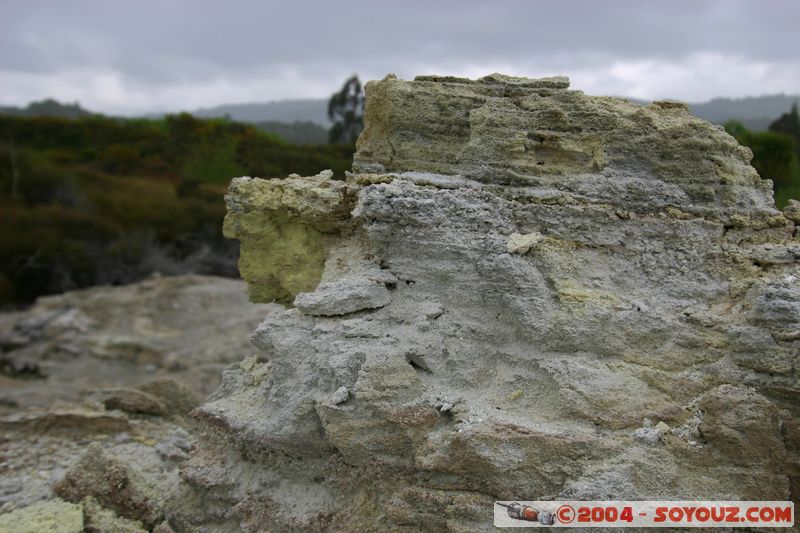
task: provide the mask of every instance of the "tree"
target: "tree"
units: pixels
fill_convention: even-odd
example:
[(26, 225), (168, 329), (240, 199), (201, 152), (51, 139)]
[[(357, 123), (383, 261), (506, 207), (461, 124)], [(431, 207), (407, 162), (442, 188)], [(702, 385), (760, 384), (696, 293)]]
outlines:
[[(775, 204), (780, 208), (784, 207), (790, 198), (796, 199), (800, 198), (800, 165), (795, 149), (797, 140), (788, 134), (774, 131), (752, 132), (738, 122), (732, 121), (725, 124), (726, 131), (737, 139), (739, 143), (750, 148), (753, 153), (752, 164), (762, 178), (773, 180)], [(792, 115), (786, 113), (782, 118)]]
[(794, 137), (796, 146), (796, 152), (800, 157), (800, 114), (798, 111), (798, 105), (796, 102), (789, 113), (785, 113), (771, 124), (768, 129), (772, 132), (786, 134)]
[(92, 115), (91, 113), (82, 108), (77, 102), (73, 103), (61, 103), (53, 99), (48, 98), (44, 100), (30, 103), (22, 113), (28, 116), (61, 117), (62, 118), (75, 119)]
[(775, 189), (783, 188), (791, 185), (796, 179), (797, 160), (794, 151), (794, 139), (789, 135), (772, 131), (758, 132), (751, 132), (738, 121), (731, 121), (725, 124), (726, 131), (736, 138), (738, 142), (752, 150), (753, 156), (751, 163), (762, 178), (773, 180)]
[(328, 115), (333, 124), (329, 132), (329, 142), (334, 143), (354, 143), (363, 128), (363, 118), (365, 97), (361, 83), (355, 74), (345, 82), (340, 91), (332, 95), (328, 105)]
[(10, 137), (8, 137), (8, 141), (0, 146), (3, 152), (7, 153), (8, 157), (8, 161), (11, 179), (11, 186), (10, 190), (12, 199), (16, 199), (19, 194), (20, 176), (19, 166), (17, 158), (17, 152), (14, 140)]

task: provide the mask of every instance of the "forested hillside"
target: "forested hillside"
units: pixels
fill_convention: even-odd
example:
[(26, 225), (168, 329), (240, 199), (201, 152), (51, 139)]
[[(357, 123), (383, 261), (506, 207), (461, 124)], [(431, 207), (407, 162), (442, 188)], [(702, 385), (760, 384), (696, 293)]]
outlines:
[(218, 119), (205, 121), (183, 113), (160, 120), (123, 120), (91, 115), (78, 119), (0, 116), (0, 305), (24, 304), (41, 295), (103, 283), (127, 283), (156, 272), (171, 274), (190, 272), (236, 275), (236, 247), (221, 236), (225, 189), (232, 176), (280, 177), (292, 172), (311, 175), (329, 167), (340, 177), (351, 166), (353, 145), (293, 146), (252, 126)]
[(776, 205), (780, 208), (784, 208), (790, 199), (800, 199), (800, 115), (797, 104), (794, 104), (789, 112), (785, 113), (769, 125), (768, 131), (751, 131), (740, 122), (732, 120), (725, 125), (727, 131), (742, 144), (749, 147), (753, 152), (752, 164), (763, 179), (772, 179)]

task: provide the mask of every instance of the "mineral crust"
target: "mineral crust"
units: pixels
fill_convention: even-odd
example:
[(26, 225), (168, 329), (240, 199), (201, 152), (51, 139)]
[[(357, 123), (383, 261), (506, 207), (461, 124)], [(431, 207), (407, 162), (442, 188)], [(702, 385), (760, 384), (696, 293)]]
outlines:
[(341, 182), (328, 173), (277, 180), (235, 178), (230, 188), (225, 233), (242, 241), (241, 272), (255, 301), (287, 304), (270, 312), (251, 338), (261, 354), (226, 369), (220, 389), (195, 413), (207, 431), (182, 469), (185, 490), (166, 516), (177, 531), (213, 525), (215, 531), (307, 530), (332, 531), (491, 531), (492, 501), (559, 499), (799, 500), (800, 488), (800, 244), (796, 203), (783, 214), (774, 207), (770, 183), (750, 166), (751, 153), (718, 127), (692, 116), (684, 104), (666, 101), (640, 106), (619, 98), (595, 97), (569, 90), (567, 78), (533, 80), (494, 75), (477, 80), (432, 76), (405, 81), (390, 76), (366, 85), (365, 129), (358, 142), (352, 174)]

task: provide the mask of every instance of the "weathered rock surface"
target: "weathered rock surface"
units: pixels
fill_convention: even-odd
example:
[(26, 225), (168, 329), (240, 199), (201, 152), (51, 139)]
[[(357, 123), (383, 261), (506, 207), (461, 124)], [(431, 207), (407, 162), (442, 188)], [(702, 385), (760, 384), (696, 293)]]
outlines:
[(127, 519), (120, 517), (115, 513), (99, 504), (93, 497), (88, 497), (83, 500), (82, 504), (85, 522), (85, 533), (144, 533), (147, 531), (141, 522)]
[[(773, 207), (770, 184), (749, 166), (750, 153), (720, 128), (693, 117), (682, 103), (660, 102), (644, 106), (569, 90), (566, 78), (528, 80), (495, 75), (475, 81), (438, 76), (405, 81), (390, 77), (367, 85), (366, 127), (359, 140), (353, 173), (342, 183), (325, 174), (282, 181), (237, 178), (229, 190), (228, 234), (242, 240), (242, 271), (254, 300), (295, 303), (268, 316), (251, 337), (262, 355), (227, 369), (220, 389), (197, 412), (211, 430), (182, 472), (210, 511), (190, 524), (210, 519), (234, 529), (451, 530), (489, 529), (493, 498), (674, 499), (796, 499), (800, 495), (797, 422), (800, 409), (800, 248), (793, 205), (783, 215)], [(363, 283), (364, 271), (380, 272), (383, 278)], [(278, 260), (285, 246), (291, 246), (291, 260)]]
[[(2, 517), (49, 516), (47, 508), (37, 504), (56, 498), (53, 488), (58, 486), (65, 496), (83, 509), (84, 519), (76, 531), (117, 531), (141, 529), (135, 520), (156, 518), (144, 515), (131, 521), (123, 516), (140, 516), (142, 500), (131, 484), (152, 489), (148, 496), (152, 509), (160, 510), (180, 489), (178, 465), (186, 459), (196, 440), (190, 413), (219, 382), (222, 368), (255, 352), (247, 338), (250, 332), (275, 306), (249, 304), (240, 281), (200, 276), (150, 279), (132, 286), (95, 288), (42, 299), (28, 311), (0, 315), (0, 511)], [(130, 488), (123, 489), (107, 482), (117, 470), (127, 473), (118, 479)], [(88, 443), (101, 447), (92, 454), (85, 454)], [(93, 474), (99, 479), (82, 479)], [(104, 508), (99, 500), (115, 509)]]
[(55, 487), (55, 494), (68, 501), (79, 502), (89, 497), (105, 507), (113, 510), (127, 519), (139, 521), (151, 527), (155, 526), (163, 516), (163, 510), (159, 507), (161, 498), (155, 486), (150, 483), (137, 472), (115, 458), (108, 456), (99, 444), (93, 443), (88, 447), (86, 452), (67, 472), (65, 476)]
[(254, 351), (247, 341), (248, 334), (274, 306), (250, 304), (242, 293), (242, 282), (234, 280), (205, 276), (180, 276), (148, 279), (140, 283), (118, 287), (98, 287), (40, 299), (32, 308), (24, 312), (0, 315), (0, 414), (32, 406), (43, 407), (54, 401), (78, 401), (88, 392), (103, 388), (133, 388), (160, 379), (178, 380), (190, 393), (204, 398), (218, 386), (221, 370), (225, 365), (241, 360)]
[(84, 524), (82, 507), (59, 500), (49, 500), (21, 509), (0, 516), (0, 532), (7, 533), (84, 533)]
[(368, 309), (375, 309), (387, 305), (391, 300), (391, 294), (383, 283), (359, 277), (345, 278), (329, 283), (321, 283), (314, 292), (298, 294), (294, 300), (294, 306), (305, 314), (315, 316), (327, 316), (344, 315)]
[[(95, 442), (76, 464), (52, 466), (48, 471), (63, 498), (103, 506), (96, 516), (121, 517), (164, 531), (490, 531), (494, 499), (799, 499), (800, 483), (800, 249), (796, 204), (779, 213), (772, 204), (770, 184), (749, 167), (750, 153), (720, 129), (690, 115), (684, 105), (665, 101), (642, 107), (617, 98), (591, 97), (569, 89), (566, 78), (530, 80), (495, 75), (475, 81), (438, 76), (405, 81), (390, 77), (367, 85), (366, 122), (350, 176), (334, 181), (330, 173), (279, 180), (236, 178), (230, 186), (225, 233), (242, 241), (241, 271), (254, 302), (275, 302), (249, 337), (257, 350), (225, 369), (220, 387), (193, 413), (194, 423), (181, 416), (196, 402), (170, 384), (113, 383), (120, 410), (95, 405), (47, 424), (68, 425), (81, 418), (111, 417), (109, 428), (97, 419)], [(222, 320), (206, 338), (211, 351), (226, 343), (239, 347), (239, 324), (228, 329)], [(53, 497), (43, 489), (22, 499), (14, 477), (0, 495), (18, 506)], [(15, 435), (29, 435), (38, 418), (29, 413), (2, 422)], [(13, 448), (13, 464), (35, 461), (21, 447)], [(11, 345), (21, 329), (16, 325), (5, 333)], [(29, 368), (22, 358), (8, 359), (22, 372)], [(141, 407), (163, 403), (168, 412)], [(78, 454), (79, 440), (63, 453)]]

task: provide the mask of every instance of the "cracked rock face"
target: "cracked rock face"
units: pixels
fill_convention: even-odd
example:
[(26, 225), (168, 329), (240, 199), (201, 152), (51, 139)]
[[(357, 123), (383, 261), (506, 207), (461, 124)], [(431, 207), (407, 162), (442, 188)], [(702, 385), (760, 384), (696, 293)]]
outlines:
[(693, 117), (684, 105), (661, 101), (645, 107), (569, 90), (566, 78), (528, 80), (495, 75), (475, 81), (438, 76), (402, 82), (392, 76), (367, 84), (366, 127), (358, 143), (353, 174), (338, 182), (328, 174), (279, 180), (235, 179), (229, 191), (226, 233), (242, 241), (242, 272), (254, 301), (287, 303), (271, 312), (251, 337), (261, 354), (226, 369), (221, 388), (196, 412), (209, 428), (182, 473), (202, 511), (173, 517), (186, 526), (214, 523), (219, 530), (267, 529), (457, 531), (491, 529), (493, 499), (688, 499), (797, 500), (800, 490), (800, 369), (800, 246), (795, 203), (783, 214), (773, 207), (770, 184), (749, 165), (750, 153), (720, 128)]

